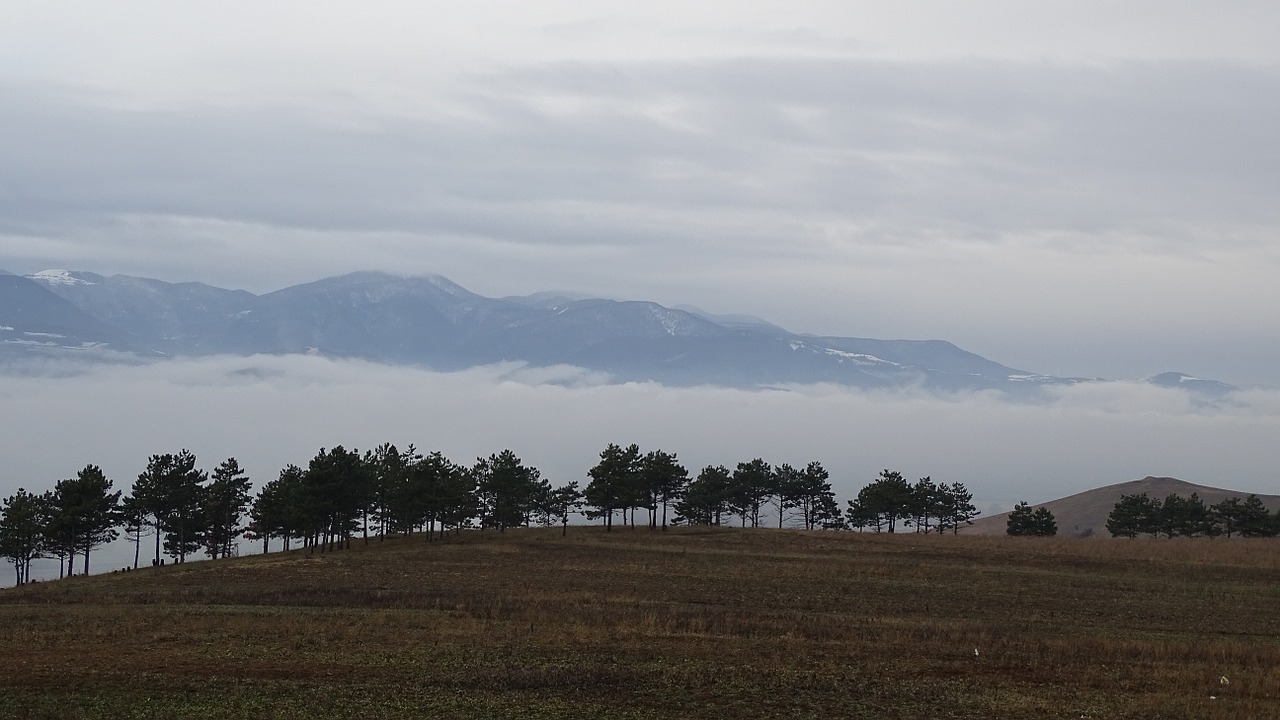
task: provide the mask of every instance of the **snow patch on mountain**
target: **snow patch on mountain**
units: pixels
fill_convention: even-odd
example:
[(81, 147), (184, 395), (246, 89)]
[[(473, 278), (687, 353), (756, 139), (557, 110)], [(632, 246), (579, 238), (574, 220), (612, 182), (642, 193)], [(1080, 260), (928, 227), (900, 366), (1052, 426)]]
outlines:
[(872, 355), (860, 353), (855, 353), (829, 348), (823, 348), (822, 350), (825, 354), (854, 362), (855, 364), (868, 366), (883, 365), (901, 366), (899, 364), (884, 360)]
[(95, 283), (83, 278), (81, 273), (74, 273), (70, 271), (61, 269), (48, 269), (26, 277), (30, 279), (42, 282), (51, 285), (91, 285)]
[(842, 362), (848, 361), (861, 366), (883, 366), (904, 367), (899, 363), (892, 362), (870, 354), (853, 352), (820, 346), (812, 346), (803, 342), (794, 341), (788, 344), (793, 351), (804, 350), (837, 358)]
[(657, 305), (651, 305), (649, 308), (651, 313), (659, 322), (667, 334), (673, 336), (677, 335), (683, 324), (680, 318), (673, 313)]

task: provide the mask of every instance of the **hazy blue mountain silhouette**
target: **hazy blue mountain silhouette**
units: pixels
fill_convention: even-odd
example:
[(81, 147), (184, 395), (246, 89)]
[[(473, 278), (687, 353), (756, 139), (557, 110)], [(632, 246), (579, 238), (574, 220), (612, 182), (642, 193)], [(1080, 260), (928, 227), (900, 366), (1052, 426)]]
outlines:
[[(39, 344), (41, 351), (103, 346), (140, 355), (186, 356), (308, 353), (451, 370), (500, 362), (520, 362), (535, 366), (571, 365), (608, 374), (614, 381), (650, 381), (676, 385), (721, 385), (745, 387), (824, 382), (868, 388), (920, 387), (947, 390), (996, 390), (1023, 393), (1080, 379), (1050, 377), (1005, 366), (940, 340), (895, 340), (799, 335), (750, 315), (710, 315), (694, 308), (670, 308), (644, 301), (621, 301), (550, 292), (492, 299), (473, 293), (442, 276), (404, 277), (375, 272), (360, 272), (319, 280), (260, 295), (193, 282), (177, 283), (118, 275), (108, 277), (86, 272), (48, 271), (25, 277), (0, 275), (0, 321), (7, 356)], [(1167, 373), (1156, 378), (1161, 384), (1196, 391), (1231, 387)]]

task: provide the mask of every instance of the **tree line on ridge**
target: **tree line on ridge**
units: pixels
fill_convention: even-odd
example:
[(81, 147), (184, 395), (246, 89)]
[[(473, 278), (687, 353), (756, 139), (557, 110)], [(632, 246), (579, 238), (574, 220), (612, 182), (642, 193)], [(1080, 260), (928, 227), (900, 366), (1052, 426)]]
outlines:
[(43, 558), (59, 559), (59, 575), (90, 572), (89, 553), (123, 536), (134, 545), (133, 566), (182, 562), (200, 552), (213, 559), (239, 554), (241, 540), (257, 543), (268, 553), (274, 540), (283, 551), (299, 546), (322, 552), (349, 546), (353, 539), (420, 533), (430, 540), (469, 528), (504, 530), (534, 524), (565, 527), (576, 512), (612, 531), (615, 524), (637, 526), (637, 514), (648, 528), (685, 525), (797, 526), (808, 530), (849, 528), (892, 533), (905, 526), (924, 533), (956, 532), (979, 514), (964, 484), (942, 484), (925, 477), (912, 484), (896, 471), (885, 470), (841, 509), (822, 463), (772, 465), (759, 458), (730, 467), (710, 464), (692, 478), (674, 453), (609, 444), (586, 474), (589, 482), (582, 488), (576, 480), (556, 487), (508, 449), (463, 466), (436, 452), (423, 454), (411, 446), (402, 451), (388, 442), (364, 453), (339, 446), (321, 449), (304, 467), (289, 464), (253, 495), (251, 480), (233, 457), (206, 473), (190, 451), (152, 455), (126, 495), (92, 463), (40, 495), (21, 489), (0, 503), (0, 556), (13, 562), (19, 586), (30, 580), (31, 562)]

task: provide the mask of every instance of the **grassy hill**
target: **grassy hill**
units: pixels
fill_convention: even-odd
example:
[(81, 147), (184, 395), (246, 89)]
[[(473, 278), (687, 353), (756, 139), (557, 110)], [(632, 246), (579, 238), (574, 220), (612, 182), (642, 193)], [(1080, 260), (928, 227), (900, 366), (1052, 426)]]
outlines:
[[(1106, 486), (1036, 505), (1046, 507), (1054, 514), (1060, 534), (1075, 537), (1111, 537), (1106, 528), (1106, 521), (1111, 511), (1123, 495), (1134, 495), (1144, 493), (1155, 499), (1162, 499), (1173, 493), (1187, 498), (1194, 492), (1209, 506), (1232, 497), (1246, 498), (1249, 493), (1194, 484), (1170, 477), (1150, 477)], [(973, 535), (1002, 535), (1006, 533), (1008, 512), (977, 520), (962, 532)], [(1257, 494), (1264, 504), (1273, 512), (1280, 511), (1280, 496)]]
[(0, 591), (0, 718), (494, 718), (1280, 718), (1280, 541), (1138, 541), (1114, 542), (727, 529), (617, 530), (587, 529), (469, 532), (442, 542), (405, 537), (323, 554), (301, 551), (71, 579)]

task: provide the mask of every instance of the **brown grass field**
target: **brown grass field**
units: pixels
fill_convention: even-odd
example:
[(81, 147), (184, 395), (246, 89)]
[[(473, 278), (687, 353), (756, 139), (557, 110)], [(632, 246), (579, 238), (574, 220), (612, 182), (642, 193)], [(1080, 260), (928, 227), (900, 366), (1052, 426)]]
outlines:
[(398, 538), (320, 555), (301, 551), (77, 578), (0, 591), (0, 718), (1280, 718), (1280, 541), (1118, 541), (899, 535), (728, 529), (631, 530), (578, 527), (562, 538), (558, 529), (471, 533), (429, 544), (421, 537)]

